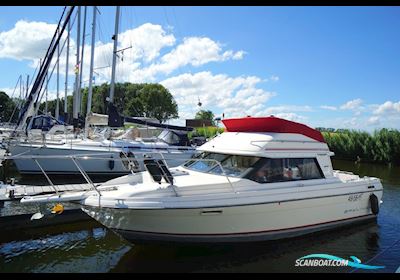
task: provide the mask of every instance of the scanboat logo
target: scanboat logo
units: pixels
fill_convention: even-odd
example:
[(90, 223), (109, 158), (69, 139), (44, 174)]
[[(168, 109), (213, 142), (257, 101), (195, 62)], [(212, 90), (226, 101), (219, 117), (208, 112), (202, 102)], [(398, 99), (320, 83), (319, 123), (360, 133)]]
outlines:
[(296, 260), (295, 266), (309, 266), (313, 267), (318, 266), (348, 266), (356, 268), (367, 269), (371, 270), (384, 268), (386, 266), (374, 266), (363, 264), (362, 265), (361, 260), (354, 256), (351, 256), (352, 261), (348, 260), (335, 256), (327, 254), (312, 254), (300, 258)]

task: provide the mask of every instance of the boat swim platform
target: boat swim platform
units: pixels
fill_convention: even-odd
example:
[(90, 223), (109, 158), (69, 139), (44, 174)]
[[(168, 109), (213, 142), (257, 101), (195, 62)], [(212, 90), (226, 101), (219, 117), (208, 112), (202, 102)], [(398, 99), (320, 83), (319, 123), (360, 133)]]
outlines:
[(93, 190), (94, 188), (92, 184), (87, 183), (85, 184), (75, 184), (49, 185), (43, 185), (45, 186), (37, 185), (20, 185), (0, 184), (0, 202), (8, 201), (13, 200), (18, 200), (25, 196), (31, 196), (47, 194), (56, 194), (57, 192), (62, 193), (67, 191), (69, 192), (74, 191), (78, 192), (83, 191)]

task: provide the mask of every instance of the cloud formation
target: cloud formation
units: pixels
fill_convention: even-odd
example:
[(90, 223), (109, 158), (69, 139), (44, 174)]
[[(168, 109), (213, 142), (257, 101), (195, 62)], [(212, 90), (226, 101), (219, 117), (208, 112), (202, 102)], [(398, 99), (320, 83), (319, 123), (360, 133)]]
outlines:
[(265, 108), (266, 102), (277, 94), (273, 92), (269, 92), (257, 87), (258, 83), (263, 82), (260, 78), (253, 76), (249, 76), (231, 77), (225, 74), (218, 74), (214, 75), (210, 71), (205, 71), (194, 74), (184, 74), (169, 78), (159, 82), (170, 90), (178, 104), (180, 112), (184, 114), (181, 116), (190, 115), (194, 116), (195, 112), (199, 109), (196, 105), (200, 99), (203, 109), (207, 110), (212, 107), (216, 107), (219, 111), (214, 113), (224, 113), (226, 117), (239, 117), (248, 115), (257, 116), (261, 114)]
[(380, 105), (379, 105), (377, 109), (372, 112), (377, 115), (388, 114), (395, 114), (400, 113), (400, 101), (398, 102), (386, 101), (386, 102)]
[(30, 22), (23, 20), (19, 20), (15, 25), (13, 29), (6, 31), (0, 33), (0, 58), (11, 58), (19, 61), (24, 60), (33, 60), (41, 58), (44, 56), (47, 50), (57, 26), (56, 24), (50, 24), (43, 22), (38, 22), (34, 21)]
[(363, 101), (359, 98), (357, 99), (351, 100), (340, 106), (340, 109), (345, 110), (358, 110)]

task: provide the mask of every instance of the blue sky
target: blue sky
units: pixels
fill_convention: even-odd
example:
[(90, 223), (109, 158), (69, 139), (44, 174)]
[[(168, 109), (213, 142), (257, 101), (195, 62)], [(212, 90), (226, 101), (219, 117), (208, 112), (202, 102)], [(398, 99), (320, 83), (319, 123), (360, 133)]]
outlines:
[[(182, 119), (193, 117), (198, 108), (196, 104), (199, 98), (203, 104), (203, 109), (210, 109), (218, 116), (224, 112), (227, 117), (273, 115), (298, 121), (314, 127), (319, 126), (368, 130), (383, 127), (400, 128), (400, 28), (400, 7), (121, 7), (120, 33), (122, 39), (119, 49), (133, 45), (133, 48), (124, 52), (124, 61), (118, 63), (117, 81), (148, 82), (160, 82), (169, 89), (177, 101)], [(63, 8), (59, 7), (3, 7), (0, 19), (0, 88), (8, 93), (14, 86), (20, 74), (33, 74), (35, 61), (40, 57), (40, 47), (44, 55), (46, 46), (46, 36), (39, 42), (38, 36), (23, 35), (21, 30), (36, 30), (50, 38)], [(97, 26), (98, 56), (96, 68), (106, 65), (110, 59), (111, 36), (114, 29), (115, 7), (99, 7), (100, 13)], [(96, 79), (107, 83), (110, 70), (106, 68)], [(88, 10), (88, 22), (86, 34), (90, 35), (91, 6)], [(26, 24), (16, 29), (16, 23), (23, 20)], [(41, 22), (48, 25), (35, 26), (32, 22)], [(54, 93), (55, 85), (51, 82), (49, 90)], [(90, 36), (85, 41), (90, 44)]]

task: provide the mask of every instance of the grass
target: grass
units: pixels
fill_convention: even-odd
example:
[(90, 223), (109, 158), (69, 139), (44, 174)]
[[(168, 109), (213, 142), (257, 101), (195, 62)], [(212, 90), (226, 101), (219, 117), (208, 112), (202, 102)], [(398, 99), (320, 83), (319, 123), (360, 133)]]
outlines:
[(367, 162), (373, 162), (389, 164), (392, 163), (398, 165), (400, 164), (400, 131), (384, 128), (373, 132), (372, 134), (362, 131), (348, 130), (341, 132), (322, 132), (323, 135), (331, 151), (335, 153), (336, 158), (352, 160), (357, 160)]

